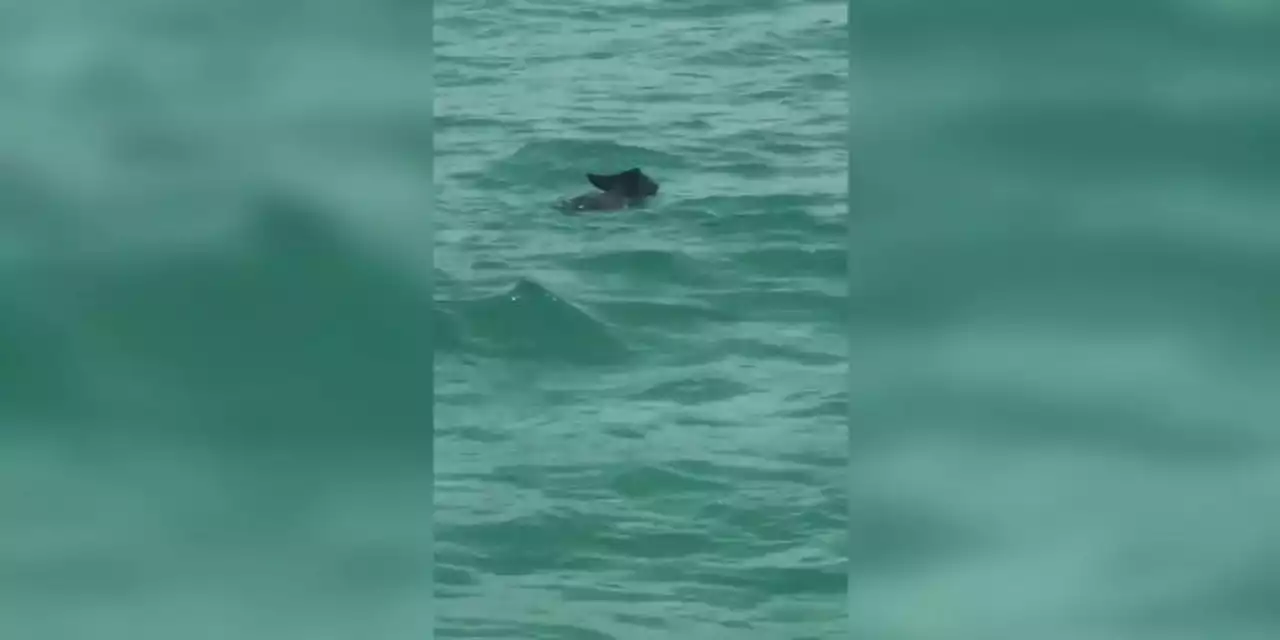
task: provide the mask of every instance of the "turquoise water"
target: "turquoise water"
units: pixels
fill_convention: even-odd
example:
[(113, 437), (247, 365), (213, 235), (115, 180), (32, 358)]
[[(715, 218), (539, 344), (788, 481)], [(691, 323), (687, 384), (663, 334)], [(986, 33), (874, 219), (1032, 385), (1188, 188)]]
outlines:
[[(58, 0), (0, 4), (0, 638), (63, 640), (474, 638), (1025, 640), (1270, 640), (1278, 636), (1276, 425), (1280, 423), (1278, 207), (1280, 16), (1269, 3), (1240, 0), (1117, 3), (901, 2), (844, 6), (825, 2), (445, 2), (415, 3)], [(659, 199), (627, 212), (567, 217), (551, 205), (588, 189), (582, 174), (641, 166), (663, 184)]]
[[(847, 633), (845, 492), (847, 425), (847, 33), (841, 3), (669, 3), (665, 4), (515, 3), (437, 5), (436, 224), (436, 524), (437, 636), (444, 638), (841, 638)], [(572, 216), (551, 208), (556, 199), (589, 190), (584, 173), (618, 171), (638, 165), (661, 184), (659, 198), (639, 210)]]
[(1279, 114), (1280, 15), (1272, 2), (1046, 2), (883, 3), (855, 20), (855, 177), (852, 201), (852, 406), (850, 618), (855, 637), (887, 639), (1256, 639), (1280, 637), (1278, 465), (1280, 295)]
[(0, 4), (0, 638), (18, 640), (324, 639), (430, 636), (431, 371), (429, 261), (430, 86), (421, 81), (430, 51), (428, 7), (386, 3), (380, 11), (341, 2), (66, 1)]

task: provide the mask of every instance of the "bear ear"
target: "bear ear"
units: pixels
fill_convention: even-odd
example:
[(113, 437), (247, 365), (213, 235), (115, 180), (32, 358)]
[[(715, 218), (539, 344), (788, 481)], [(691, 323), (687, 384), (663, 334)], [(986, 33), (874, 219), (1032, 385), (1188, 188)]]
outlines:
[(620, 173), (614, 174), (587, 174), (588, 181), (594, 186), (603, 191), (612, 191), (619, 190), (629, 197), (644, 197), (653, 195), (657, 193), (658, 187), (656, 183), (642, 172), (639, 168), (632, 168)]
[(588, 173), (586, 176), (588, 181), (594, 186), (602, 191), (611, 191), (618, 183), (619, 179), (619, 175), (610, 175), (594, 174)]

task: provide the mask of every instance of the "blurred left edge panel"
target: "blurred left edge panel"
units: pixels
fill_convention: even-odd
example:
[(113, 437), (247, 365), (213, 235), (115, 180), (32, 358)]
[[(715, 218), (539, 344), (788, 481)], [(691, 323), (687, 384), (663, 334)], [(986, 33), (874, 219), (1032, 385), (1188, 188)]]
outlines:
[(219, 640), (419, 639), (432, 637), (432, 331), (432, 3), (388, 0), (162, 0), (0, 2), (0, 639)]

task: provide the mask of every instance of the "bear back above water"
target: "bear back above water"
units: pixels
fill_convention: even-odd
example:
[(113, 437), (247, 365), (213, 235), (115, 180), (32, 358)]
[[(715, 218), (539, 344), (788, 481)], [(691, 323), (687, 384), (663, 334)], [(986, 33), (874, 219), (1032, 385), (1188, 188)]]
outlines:
[(658, 193), (659, 184), (636, 167), (616, 174), (586, 174), (587, 180), (600, 191), (580, 195), (563, 202), (562, 207), (570, 211), (602, 211), (622, 209), (640, 204)]

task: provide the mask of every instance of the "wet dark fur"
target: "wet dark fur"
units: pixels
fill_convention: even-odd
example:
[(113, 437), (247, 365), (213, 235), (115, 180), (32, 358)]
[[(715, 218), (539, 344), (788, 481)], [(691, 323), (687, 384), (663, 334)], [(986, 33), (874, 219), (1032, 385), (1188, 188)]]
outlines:
[(657, 194), (659, 185), (636, 167), (617, 174), (587, 174), (587, 180), (600, 191), (583, 194), (562, 202), (561, 207), (569, 211), (607, 211), (618, 210), (638, 205)]

